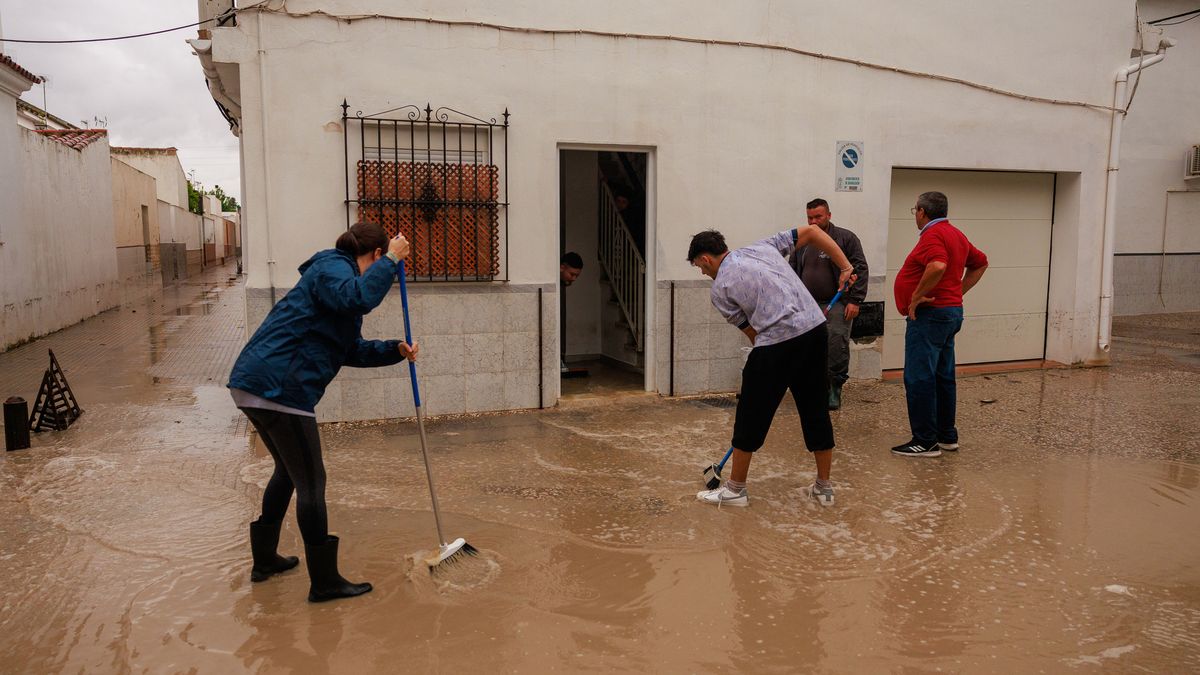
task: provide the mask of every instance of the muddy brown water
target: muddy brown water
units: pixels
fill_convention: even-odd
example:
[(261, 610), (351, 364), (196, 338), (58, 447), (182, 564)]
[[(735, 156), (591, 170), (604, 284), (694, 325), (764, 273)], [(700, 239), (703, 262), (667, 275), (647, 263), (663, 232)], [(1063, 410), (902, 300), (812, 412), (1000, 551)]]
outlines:
[[(1132, 343), (1114, 368), (1013, 373), (960, 380), (962, 451), (923, 461), (892, 457), (886, 449), (902, 439), (903, 393), (899, 385), (860, 381), (848, 385), (846, 409), (835, 414), (837, 505), (823, 509), (800, 491), (813, 477), (794, 411), (785, 406), (751, 472), (751, 507), (718, 509), (695, 502), (702, 468), (720, 457), (734, 411), (702, 401), (635, 398), (546, 411), (431, 421), (429, 432), (447, 528), (482, 550), (480, 555), (433, 577), (418, 560), (437, 543), (413, 426), (407, 421), (324, 426), (331, 528), (342, 537), (341, 569), (348, 578), (374, 582), (376, 591), (357, 599), (310, 606), (304, 568), (252, 585), (246, 531), (272, 467), (222, 390), (174, 351), (189, 348), (186, 325), (161, 338), (157, 358), (189, 376), (171, 377), (127, 345), (75, 383), (87, 413), (70, 431), (38, 436), (35, 448), (0, 458), (0, 651), (2, 672), (780, 672), (1195, 672), (1200, 669), (1200, 447), (1197, 443), (1200, 367), (1176, 359), (1178, 346)], [(161, 312), (169, 321), (217, 321), (227, 310), (210, 294), (209, 314)], [(293, 515), (289, 515), (281, 550), (302, 555)]]

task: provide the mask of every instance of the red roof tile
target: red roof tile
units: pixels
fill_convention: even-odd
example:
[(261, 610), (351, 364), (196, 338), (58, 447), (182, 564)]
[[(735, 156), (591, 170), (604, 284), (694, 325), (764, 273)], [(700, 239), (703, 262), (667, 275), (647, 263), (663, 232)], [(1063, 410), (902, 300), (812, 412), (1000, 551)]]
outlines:
[(10, 57), (0, 53), (0, 65), (6, 66), (34, 84), (40, 83), (43, 80), (19, 65)]
[(46, 129), (35, 131), (76, 150), (81, 150), (91, 143), (100, 138), (106, 137), (107, 129), (72, 129), (60, 130)]

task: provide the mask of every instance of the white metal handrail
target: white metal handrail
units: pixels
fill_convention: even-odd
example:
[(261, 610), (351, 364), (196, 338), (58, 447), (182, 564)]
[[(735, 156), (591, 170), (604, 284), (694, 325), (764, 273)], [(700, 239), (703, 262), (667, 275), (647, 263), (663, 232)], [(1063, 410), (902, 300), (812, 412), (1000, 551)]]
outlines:
[(600, 181), (599, 217), (600, 221), (599, 258), (630, 329), (638, 351), (642, 351), (645, 292), (645, 261), (615, 202), (614, 197), (606, 182)]

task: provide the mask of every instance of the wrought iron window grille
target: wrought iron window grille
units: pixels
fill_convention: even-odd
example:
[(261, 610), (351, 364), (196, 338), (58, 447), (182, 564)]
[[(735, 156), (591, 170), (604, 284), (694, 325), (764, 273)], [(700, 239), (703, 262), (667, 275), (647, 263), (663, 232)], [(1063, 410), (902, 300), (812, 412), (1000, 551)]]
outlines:
[(341, 104), (344, 142), (346, 227), (356, 220), (378, 222), (392, 236), (402, 232), (413, 246), (405, 269), (411, 281), (494, 281), (503, 272), (503, 280), (508, 281), (508, 203), (507, 168), (509, 113), (506, 108), (500, 118), (482, 119), (448, 107), (406, 105), (365, 116), (360, 109), (351, 115), (347, 99)]

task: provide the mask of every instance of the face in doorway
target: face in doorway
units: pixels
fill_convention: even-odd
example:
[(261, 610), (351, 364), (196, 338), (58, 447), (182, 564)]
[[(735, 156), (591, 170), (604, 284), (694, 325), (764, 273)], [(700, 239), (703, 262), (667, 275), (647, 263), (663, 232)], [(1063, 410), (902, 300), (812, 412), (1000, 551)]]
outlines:
[(569, 286), (581, 275), (581, 268), (572, 267), (564, 263), (560, 265), (560, 280), (564, 286)]
[(711, 254), (703, 253), (694, 258), (691, 264), (696, 267), (706, 276), (715, 280), (722, 259), (725, 255), (715, 256)]
[(831, 214), (826, 206), (818, 206), (807, 210), (807, 221), (810, 226), (817, 226), (824, 230), (828, 230)]

